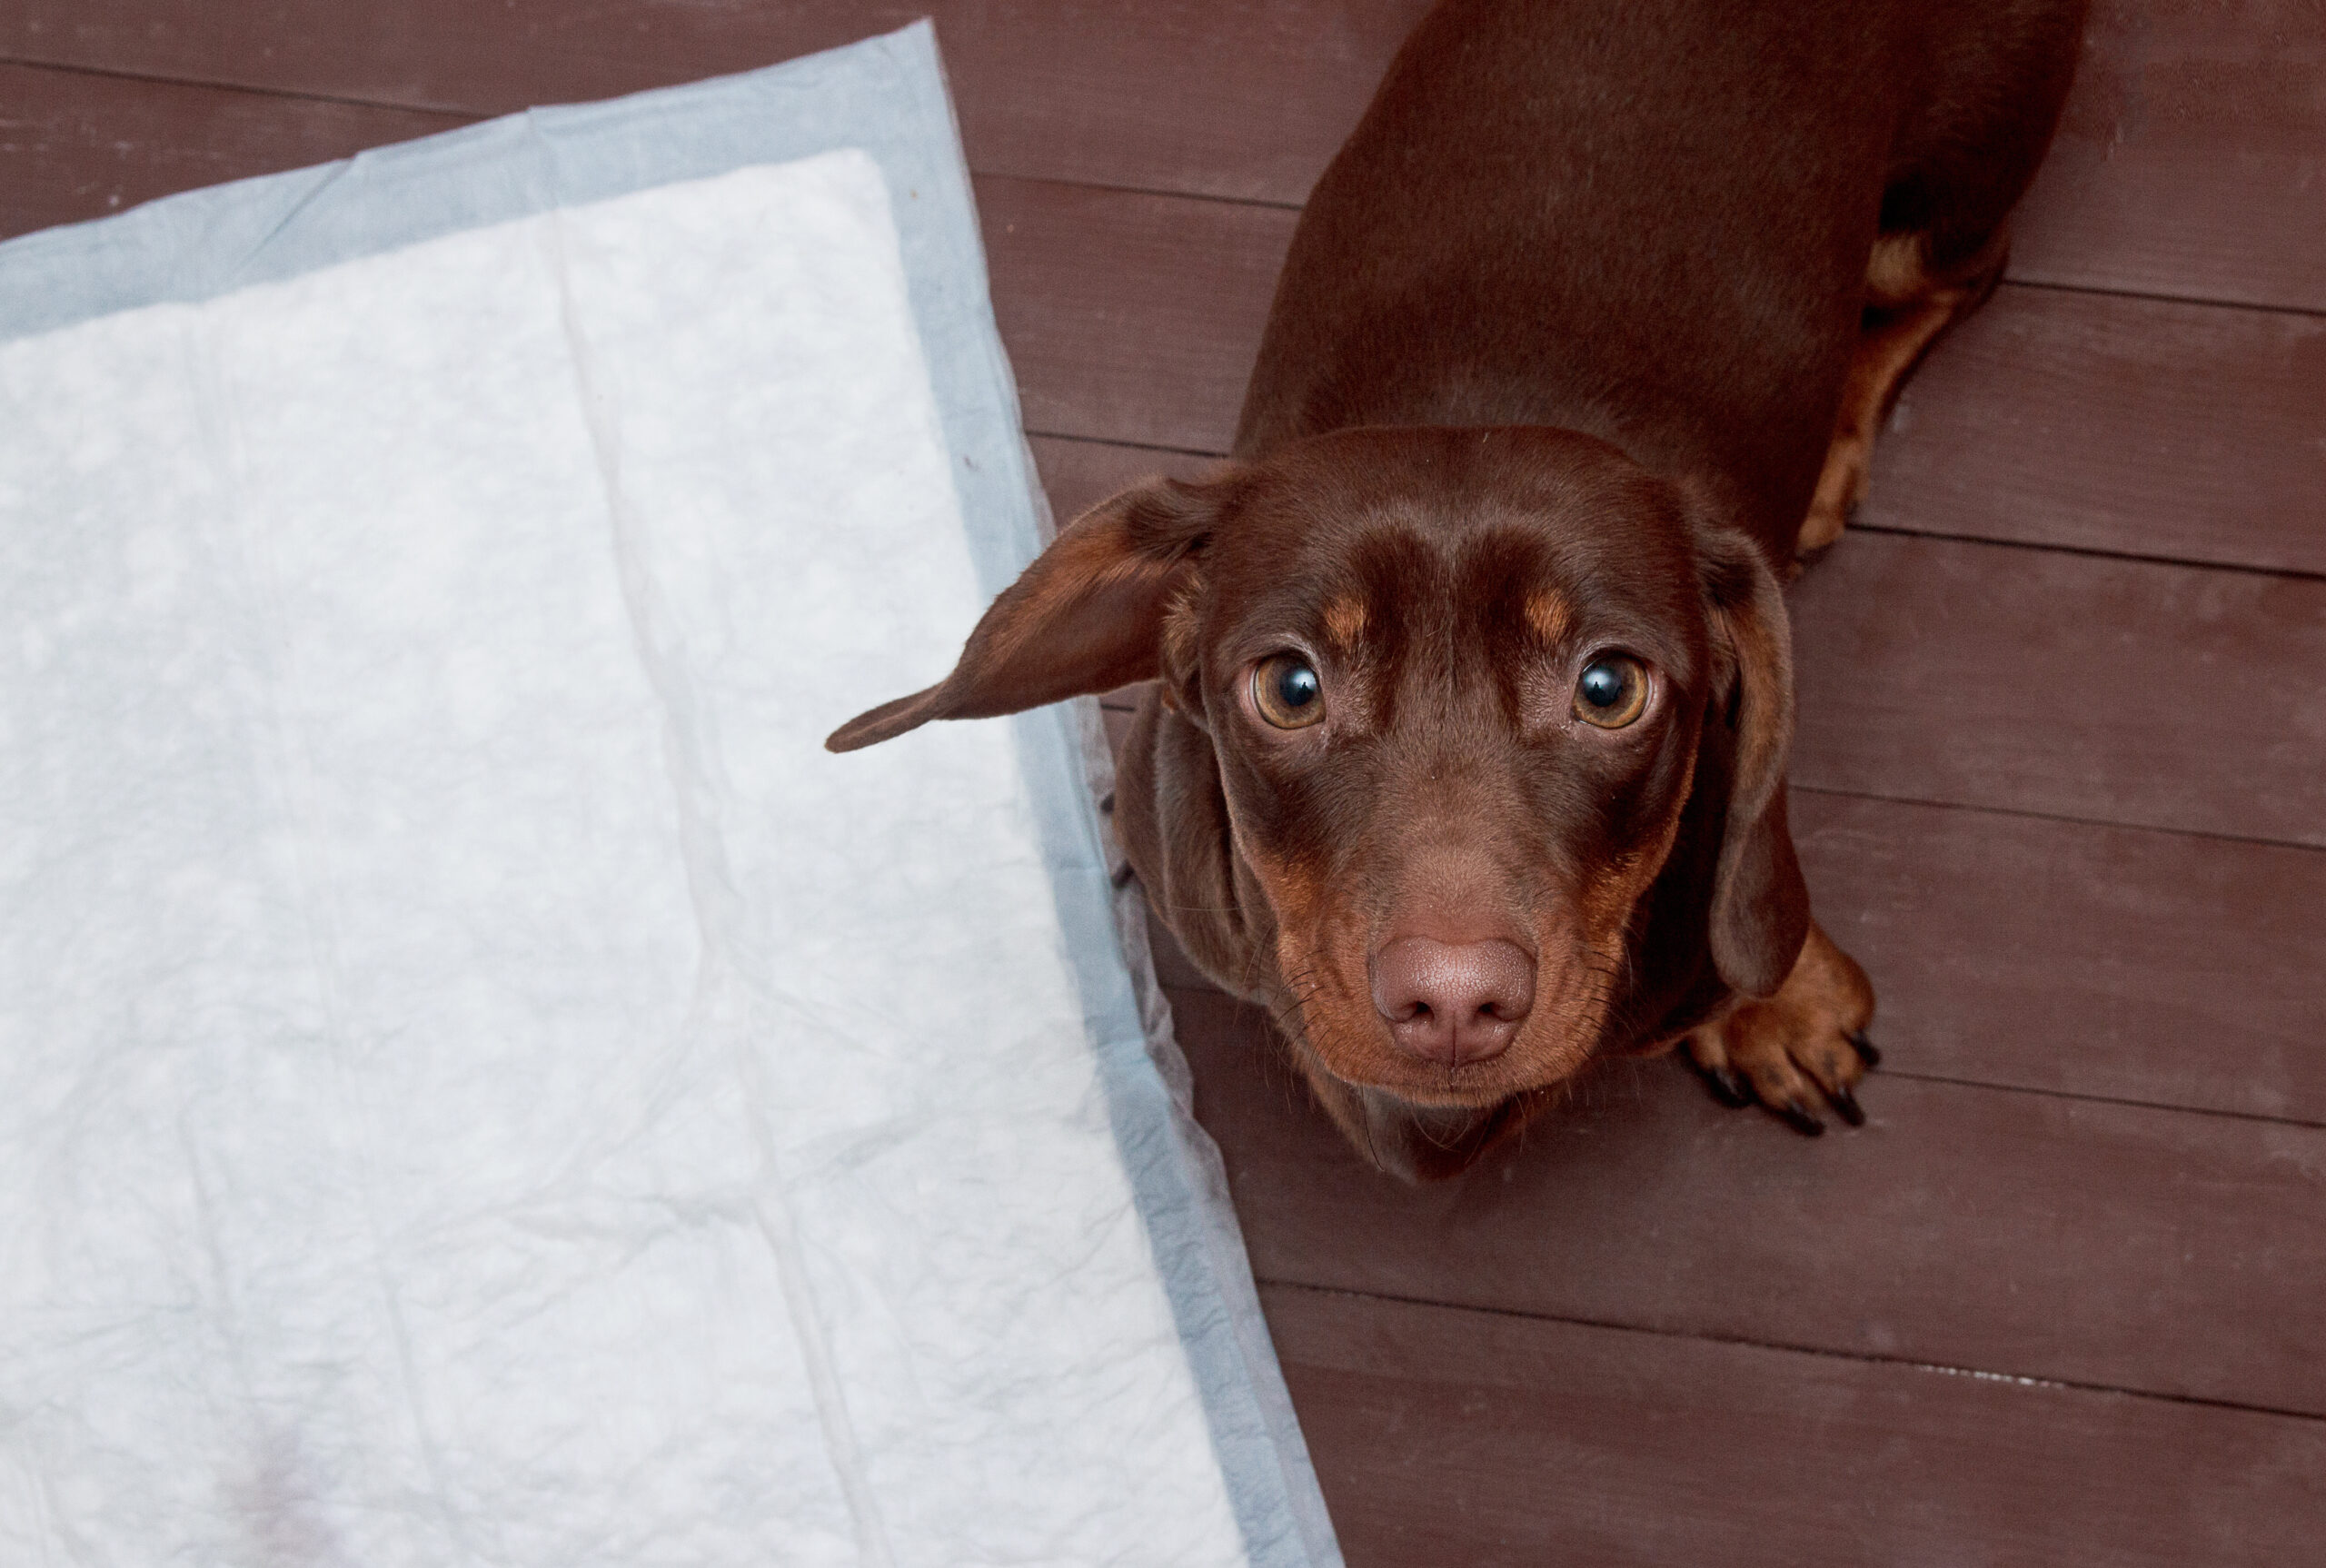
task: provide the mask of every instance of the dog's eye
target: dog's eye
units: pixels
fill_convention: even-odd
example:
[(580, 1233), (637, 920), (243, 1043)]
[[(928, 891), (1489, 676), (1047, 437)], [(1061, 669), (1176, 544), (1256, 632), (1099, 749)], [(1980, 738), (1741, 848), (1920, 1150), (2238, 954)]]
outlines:
[(1637, 719), (1646, 705), (1650, 686), (1645, 670), (1635, 660), (1625, 655), (1610, 654), (1596, 657), (1583, 671), (1577, 682), (1573, 712), (1592, 725), (1609, 729), (1624, 728)]
[(1278, 729), (1297, 729), (1314, 724), (1326, 716), (1319, 676), (1301, 655), (1287, 653), (1267, 658), (1257, 666), (1252, 676), (1252, 696), (1262, 719)]

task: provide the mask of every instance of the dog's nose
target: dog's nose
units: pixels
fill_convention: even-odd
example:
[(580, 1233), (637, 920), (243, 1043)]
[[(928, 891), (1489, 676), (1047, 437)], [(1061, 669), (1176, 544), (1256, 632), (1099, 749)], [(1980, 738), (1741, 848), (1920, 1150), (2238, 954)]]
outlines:
[(1397, 1046), (1410, 1055), (1449, 1066), (1488, 1059), (1507, 1048), (1532, 1006), (1536, 964), (1516, 944), (1500, 939), (1450, 944), (1422, 937), (1407, 937), (1387, 943), (1376, 953), (1372, 968), (1372, 996)]

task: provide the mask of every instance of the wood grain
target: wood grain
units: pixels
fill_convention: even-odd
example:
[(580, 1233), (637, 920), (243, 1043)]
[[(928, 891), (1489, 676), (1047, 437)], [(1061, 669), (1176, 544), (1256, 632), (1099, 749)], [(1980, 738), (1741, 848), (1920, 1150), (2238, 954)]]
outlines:
[(2326, 318), (2012, 287), (1948, 337), (1908, 384), (1875, 452), (1872, 487), (1860, 520), (1874, 526), (2326, 575)]
[(2326, 581), (1864, 532), (1846, 539), (1791, 590), (1800, 718), (1792, 777), (1811, 788), (2318, 846), (2326, 837)]
[(108, 213), (185, 189), (334, 160), (372, 146), (419, 137), (466, 123), (462, 117), (413, 110), (304, 101), (0, 64), (0, 238)]
[(1191, 480), (1216, 467), (1218, 460), (1205, 455), (1037, 435), (1029, 439), (1052, 511), (1061, 525), (1104, 499), (1144, 479), (1158, 476)]
[(1890, 1068), (1950, 1079), (2326, 1123), (2326, 987), (2320, 983), (2321, 955), (2326, 955), (2326, 852), (1795, 790), (1791, 811), (1794, 833), (1820, 920), (1874, 977), (1881, 1002), (1875, 1027)]
[(0, 55), (129, 74), (492, 115), (542, 104), (600, 98), (766, 65), (897, 28), (925, 15), (935, 21), (973, 167), (989, 172), (1291, 203), (1299, 201), (1357, 119), (1397, 45), (1427, 7), (1426, 0), (1277, 0), (1267, 6), (1223, 6), (1202, 0), (789, 0), (779, 5), (718, 0), (673, 5), (644, 0), (510, 0), (490, 5), (421, 0), (392, 7), (349, 6), (335, 0), (281, 0), (264, 6), (208, 5), (198, 0), (16, 0), (0, 18)]
[[(492, 6), (432, 0), (390, 8), (293, 0), (253, 8), (176, 0), (18, 0), (0, 15), (0, 58), (483, 115), (542, 103), (601, 97), (772, 63), (933, 15), (955, 87), (969, 156), (979, 172), (1297, 204), (1355, 121), (1426, 0), (1276, 0), (1265, 6), (1223, 6), (1198, 0), (929, 0), (922, 5), (807, 0), (788, 3), (521, 0)], [(2097, 5), (2060, 139), (2022, 214), (2014, 273), (2029, 279), (2196, 298), (2326, 309), (2326, 203), (2316, 199), (2326, 133), (2326, 15), (2303, 0), (2115, 0)]]
[(1981, 1563), (1992, 1568), (2167, 1568), (2301, 1561), (2326, 1501), (2326, 1423), (2069, 1389), (1991, 1382), (1950, 1373), (1287, 1287), (1269, 1287), (1263, 1303), (1350, 1568), (1599, 1568), (1611, 1563), (1728, 1568)]
[(2053, 146), (2017, 217), (2011, 274), (2031, 282), (2321, 311), (2326, 300), (2326, 8), (2304, 0), (2096, 0), (2074, 88)]
[(1227, 452), (1296, 215), (1281, 210), (985, 176), (976, 182), (998, 320), (1019, 384), (1026, 425), (1033, 432), (1215, 453)]
[(1573, 1107), (1536, 1122), (1521, 1148), (1490, 1156), (1454, 1181), (1414, 1188), (1372, 1172), (1311, 1105), (1256, 1014), (1209, 992), (1169, 994), (1196, 1081), (1198, 1115), (1220, 1146), (1256, 1272), (1268, 1281), (2196, 1398), (2313, 1414), (2326, 1413), (2326, 1295), (2316, 1285), (2326, 1274), (2326, 1130), (1874, 1075), (1862, 1090), (1868, 1126), (1804, 1140), (1763, 1113), (1722, 1109), (1673, 1061), (1613, 1064), (1580, 1087)]

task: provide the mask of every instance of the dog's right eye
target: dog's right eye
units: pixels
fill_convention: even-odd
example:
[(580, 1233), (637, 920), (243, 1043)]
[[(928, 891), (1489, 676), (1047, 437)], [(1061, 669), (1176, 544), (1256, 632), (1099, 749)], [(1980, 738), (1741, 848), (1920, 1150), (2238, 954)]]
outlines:
[(1310, 726), (1325, 717), (1320, 679), (1312, 666), (1299, 654), (1285, 653), (1264, 660), (1254, 669), (1251, 690), (1255, 705), (1264, 720), (1276, 728), (1290, 729)]

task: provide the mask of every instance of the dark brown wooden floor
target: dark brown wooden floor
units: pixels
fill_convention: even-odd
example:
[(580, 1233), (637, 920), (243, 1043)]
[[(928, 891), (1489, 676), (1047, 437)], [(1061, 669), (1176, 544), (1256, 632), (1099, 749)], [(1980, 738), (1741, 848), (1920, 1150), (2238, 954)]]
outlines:
[[(1669, 1063), (1610, 1069), (1520, 1151), (1448, 1186), (1407, 1191), (1362, 1171), (1272, 1059), (1263, 1027), (1164, 954), (1205, 1119), (1223, 1146), (1278, 1345), (1352, 1565), (2326, 1563), (2326, 15), (2313, 0), (2101, 0), (2060, 144), (2024, 211), (2009, 284), (1925, 367), (1884, 442), (1863, 523), (1794, 590), (1803, 690), (1795, 816), (1822, 918), (1876, 978), (1886, 1065), (1864, 1093), (1870, 1126), (1807, 1143), (1757, 1115), (1722, 1112)], [(936, 12), (982, 206), (999, 309), (1047, 483), (1062, 515), (1140, 472), (1196, 471), (1224, 447), (1277, 265), (1302, 199), (1425, 0), (938, 0)], [(924, 7), (827, 0), (6, 0), (0, 4), (0, 234), (92, 216), (184, 187), (306, 164), (503, 112), (752, 67), (901, 24)]]

